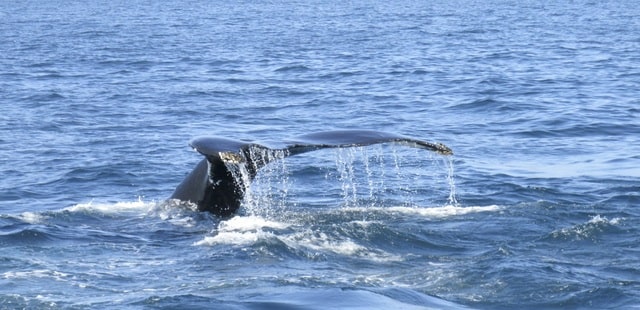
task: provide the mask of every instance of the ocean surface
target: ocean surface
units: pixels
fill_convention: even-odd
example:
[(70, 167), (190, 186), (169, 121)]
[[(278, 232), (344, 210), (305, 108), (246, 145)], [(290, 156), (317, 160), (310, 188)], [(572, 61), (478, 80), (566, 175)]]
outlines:
[[(640, 309), (640, 8), (635, 1), (295, 1), (104, 1), (0, 1), (0, 309), (634, 309)], [(270, 164), (259, 173), (238, 215), (223, 219), (165, 200), (202, 157), (187, 145), (192, 137), (208, 135), (259, 142), (280, 141), (302, 134), (333, 129), (379, 130), (446, 144), (455, 152), (448, 157), (397, 145), (383, 145), (312, 152)]]

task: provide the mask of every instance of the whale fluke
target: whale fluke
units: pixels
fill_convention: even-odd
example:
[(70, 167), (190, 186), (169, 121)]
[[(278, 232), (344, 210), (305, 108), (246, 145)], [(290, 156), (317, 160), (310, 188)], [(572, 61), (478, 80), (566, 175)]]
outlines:
[(357, 130), (340, 130), (313, 133), (300, 136), (285, 141), (283, 145), (278, 147), (269, 147), (261, 144), (216, 137), (201, 137), (191, 140), (189, 145), (206, 157), (199, 162), (191, 173), (179, 184), (170, 198), (195, 203), (200, 211), (207, 211), (219, 216), (225, 217), (233, 215), (240, 206), (249, 182), (254, 179), (259, 169), (271, 162), (286, 157), (321, 149), (332, 148), (357, 147), (383, 143), (392, 143), (429, 150), (442, 155), (453, 155), (452, 150), (443, 144), (428, 142), (400, 135), (377, 131)]

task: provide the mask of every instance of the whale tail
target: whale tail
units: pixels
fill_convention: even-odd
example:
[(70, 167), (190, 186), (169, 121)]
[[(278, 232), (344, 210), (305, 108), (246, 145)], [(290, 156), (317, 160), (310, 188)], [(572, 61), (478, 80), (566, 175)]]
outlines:
[(195, 139), (190, 142), (191, 146), (205, 157), (185, 179), (177, 187), (170, 198), (195, 203), (200, 211), (207, 211), (219, 216), (226, 217), (234, 214), (239, 207), (251, 181), (255, 178), (258, 170), (270, 162), (284, 157), (284, 152), (257, 144), (234, 141), (221, 138), (213, 138), (209, 137)]
[(430, 150), (442, 155), (453, 155), (451, 149), (441, 143), (433, 143), (393, 134), (376, 131), (351, 130), (321, 132), (304, 135), (285, 142), (284, 146), (272, 148), (260, 144), (215, 137), (202, 137), (191, 140), (190, 145), (205, 157), (185, 179), (178, 186), (170, 198), (195, 203), (200, 211), (207, 211), (219, 216), (225, 217), (233, 215), (240, 206), (248, 186), (262, 167), (275, 160), (320, 149), (364, 146), (381, 143), (393, 143)]

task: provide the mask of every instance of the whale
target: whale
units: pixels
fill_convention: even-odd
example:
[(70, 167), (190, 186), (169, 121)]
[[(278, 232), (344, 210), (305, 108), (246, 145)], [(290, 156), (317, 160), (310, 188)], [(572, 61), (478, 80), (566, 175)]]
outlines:
[(204, 157), (176, 188), (170, 198), (182, 202), (186, 202), (196, 206), (198, 211), (209, 212), (220, 217), (229, 217), (234, 215), (239, 209), (250, 184), (261, 168), (274, 161), (317, 150), (335, 148), (360, 147), (376, 144), (389, 143), (431, 151), (441, 155), (448, 156), (453, 154), (452, 150), (444, 144), (429, 142), (407, 136), (386, 132), (370, 130), (334, 130), (318, 132), (297, 136), (275, 144), (260, 143), (251, 141), (236, 140), (223, 137), (210, 136), (196, 137), (189, 142), (190, 146)]

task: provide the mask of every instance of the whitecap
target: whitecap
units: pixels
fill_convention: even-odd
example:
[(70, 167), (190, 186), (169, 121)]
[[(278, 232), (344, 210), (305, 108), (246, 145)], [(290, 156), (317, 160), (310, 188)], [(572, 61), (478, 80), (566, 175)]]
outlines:
[(39, 269), (38, 270), (22, 271), (9, 271), (2, 274), (0, 278), (9, 279), (23, 279), (44, 278), (51, 278), (55, 280), (61, 281), (65, 278), (71, 277), (69, 274), (51, 270)]
[(17, 218), (29, 224), (40, 224), (44, 222), (47, 218), (48, 217), (40, 213), (32, 212), (24, 212), (17, 216)]
[(470, 206), (466, 207), (451, 205), (447, 205), (440, 207), (430, 207), (426, 208), (416, 207), (392, 207), (387, 209), (392, 212), (396, 212), (404, 214), (413, 215), (418, 215), (426, 217), (432, 217), (436, 218), (463, 215), (474, 213), (487, 212), (492, 212), (502, 210), (499, 206), (495, 205), (483, 206)]
[(452, 205), (446, 205), (439, 207), (418, 207), (406, 206), (384, 207), (358, 207), (344, 208), (345, 211), (366, 212), (372, 212), (391, 213), (407, 215), (414, 215), (433, 218), (439, 218), (463, 215), (474, 213), (487, 212), (493, 212), (502, 210), (502, 207), (497, 205), (479, 206), (467, 206), (467, 207)]
[(197, 246), (208, 246), (222, 244), (244, 246), (254, 244), (261, 240), (275, 239), (275, 235), (269, 231), (265, 231), (265, 229), (274, 230), (281, 230), (289, 227), (290, 225), (285, 223), (267, 220), (261, 217), (253, 216), (236, 216), (225, 221), (221, 221), (218, 227), (216, 236), (209, 236), (193, 244)]
[(310, 236), (307, 234), (298, 235), (291, 238), (285, 238), (287, 242), (286, 243), (295, 247), (304, 247), (315, 251), (330, 252), (347, 256), (357, 255), (359, 253), (364, 253), (369, 252), (367, 248), (358, 244), (351, 240), (343, 240), (333, 239), (324, 233), (319, 233), (314, 236)]
[(194, 243), (194, 245), (199, 246), (210, 246), (224, 244), (229, 245), (242, 246), (251, 245), (256, 243), (260, 240), (263, 240), (273, 238), (273, 234), (269, 232), (260, 231), (240, 232), (234, 231), (229, 232), (221, 232), (213, 236), (208, 236), (201, 240)]
[(267, 220), (261, 217), (255, 216), (238, 216), (230, 218), (229, 220), (220, 222), (219, 231), (244, 231), (259, 230), (265, 228), (284, 229), (290, 226), (290, 224), (279, 222)]
[(571, 237), (577, 240), (583, 240), (593, 238), (597, 233), (601, 232), (608, 226), (616, 226), (620, 224), (623, 220), (623, 218), (615, 218), (609, 219), (600, 215), (596, 215), (584, 223), (575, 225), (567, 228), (563, 228), (552, 232), (551, 235), (556, 238), (561, 237)]
[(600, 215), (595, 215), (597, 216), (593, 216), (587, 223), (594, 224), (601, 224), (618, 225), (622, 220), (622, 218), (618, 218), (618, 217), (611, 219), (610, 220), (605, 217), (603, 217)]
[(357, 243), (353, 240), (349, 238), (332, 237), (325, 233), (321, 232), (315, 232), (311, 230), (307, 230), (295, 234), (279, 237), (280, 240), (290, 247), (299, 250), (310, 251), (319, 254), (331, 253), (351, 257), (378, 262), (389, 262), (402, 261), (402, 257), (377, 249), (372, 249)]
[[(277, 240), (292, 249), (314, 255), (323, 255), (332, 254), (378, 262), (396, 262), (404, 260), (402, 256), (387, 252), (379, 248), (367, 246), (348, 236), (336, 235), (308, 226), (309, 223), (289, 223), (252, 215), (253, 216), (236, 216), (220, 222), (213, 235), (205, 237), (201, 240), (194, 243), (195, 246), (231, 245), (236, 246), (250, 246), (264, 241)], [(346, 208), (340, 209), (340, 212), (369, 212), (398, 213), (404, 215), (429, 217), (433, 218), (454, 216), (480, 212), (500, 211), (502, 208), (496, 205), (463, 207), (450, 205), (439, 207), (424, 208), (416, 207), (368, 207)], [(358, 219), (347, 222), (364, 228), (379, 222)]]
[(81, 203), (64, 209), (62, 210), (74, 213), (79, 212), (98, 213), (111, 215), (125, 213), (143, 213), (147, 212), (157, 204), (154, 202), (145, 202), (140, 199), (136, 201), (126, 202), (127, 201), (112, 203), (94, 203), (93, 201), (86, 203)]
[[(393, 261), (402, 261), (401, 257), (381, 250), (369, 248), (348, 237), (335, 236), (300, 225), (270, 220), (256, 216), (237, 216), (221, 222), (214, 236), (207, 236), (193, 244), (197, 246), (212, 246), (217, 245), (250, 246), (260, 242), (275, 240), (283, 243), (289, 248), (313, 254), (334, 254), (380, 262)], [(368, 222), (357, 222), (363, 225), (368, 225)]]

